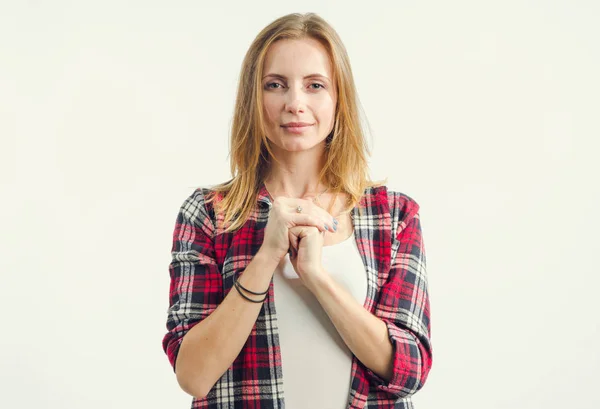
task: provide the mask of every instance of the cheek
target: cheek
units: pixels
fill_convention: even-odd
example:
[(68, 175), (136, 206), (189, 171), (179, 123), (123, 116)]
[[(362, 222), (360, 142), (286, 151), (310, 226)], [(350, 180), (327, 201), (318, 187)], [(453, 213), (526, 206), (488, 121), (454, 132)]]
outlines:
[(273, 122), (277, 119), (278, 105), (277, 101), (273, 98), (266, 96), (263, 99), (263, 110), (269, 121), (269, 122)]
[(319, 101), (315, 105), (315, 111), (318, 112), (321, 122), (329, 122), (334, 117), (335, 111), (335, 102), (329, 97)]

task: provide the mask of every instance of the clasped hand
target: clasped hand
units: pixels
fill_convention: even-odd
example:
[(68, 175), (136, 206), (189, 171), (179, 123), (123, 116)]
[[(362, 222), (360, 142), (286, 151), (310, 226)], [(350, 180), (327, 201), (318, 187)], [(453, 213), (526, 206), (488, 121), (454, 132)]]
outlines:
[(291, 255), (290, 253), (290, 261), (296, 272), (305, 285), (310, 288), (327, 275), (322, 266), (322, 249), (324, 242), (325, 231), (321, 232), (315, 226), (297, 226), (289, 229)]
[[(322, 266), (322, 249), (324, 242), (324, 236), (327, 231), (334, 232), (337, 228), (337, 220), (325, 210), (308, 199), (289, 198), (280, 196), (275, 198), (271, 208), (268, 222), (266, 227), (263, 245), (275, 258), (280, 259), (284, 256), (286, 252), (290, 252), (290, 260), (293, 267), (305, 286), (311, 288), (328, 275)], [(297, 212), (298, 205), (302, 208), (302, 212)]]

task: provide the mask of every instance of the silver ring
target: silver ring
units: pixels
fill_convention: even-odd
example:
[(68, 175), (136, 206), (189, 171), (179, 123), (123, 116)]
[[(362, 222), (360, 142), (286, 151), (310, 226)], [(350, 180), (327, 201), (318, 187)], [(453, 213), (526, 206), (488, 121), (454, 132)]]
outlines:
[(297, 206), (296, 211), (297, 213), (301, 213), (302, 212), (302, 208), (299, 204), (299, 206)]

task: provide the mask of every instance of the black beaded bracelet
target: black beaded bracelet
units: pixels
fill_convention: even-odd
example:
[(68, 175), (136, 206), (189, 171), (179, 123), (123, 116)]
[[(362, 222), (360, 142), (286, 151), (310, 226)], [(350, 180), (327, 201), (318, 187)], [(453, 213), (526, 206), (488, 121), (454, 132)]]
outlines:
[(243, 294), (241, 288), (240, 290), (241, 285), (236, 281), (235, 280), (234, 285), (236, 289), (242, 297), (249, 301), (256, 303), (261, 303), (266, 300), (267, 296), (266, 294), (263, 299), (259, 300), (254, 300), (250, 298)]
[(268, 293), (269, 289), (263, 292), (254, 292), (243, 287), (240, 282), (236, 280), (236, 282), (235, 283), (245, 291), (252, 294), (257, 295), (264, 295)]

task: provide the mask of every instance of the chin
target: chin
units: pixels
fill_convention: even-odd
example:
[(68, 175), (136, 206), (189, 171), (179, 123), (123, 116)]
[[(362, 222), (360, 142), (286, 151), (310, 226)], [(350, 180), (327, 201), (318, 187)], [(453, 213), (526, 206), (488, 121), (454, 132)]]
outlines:
[(296, 151), (303, 151), (311, 148), (310, 147), (310, 146), (302, 142), (288, 142), (283, 144), (282, 149), (293, 152)]
[(324, 143), (325, 137), (321, 140), (317, 139), (315, 135), (296, 135), (282, 134), (275, 140), (269, 138), (272, 144), (279, 148), (279, 149), (291, 152), (295, 152), (308, 150), (314, 148), (321, 143)]

